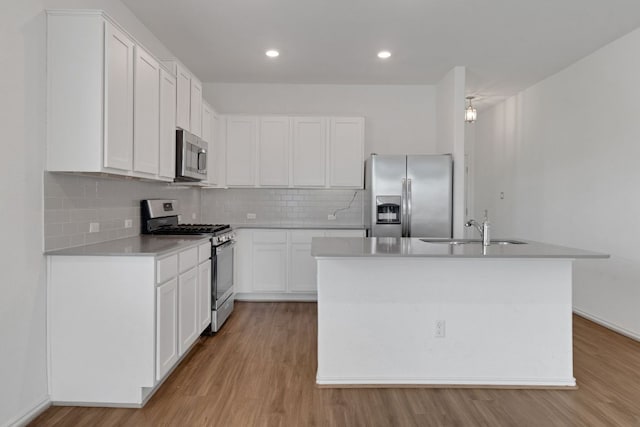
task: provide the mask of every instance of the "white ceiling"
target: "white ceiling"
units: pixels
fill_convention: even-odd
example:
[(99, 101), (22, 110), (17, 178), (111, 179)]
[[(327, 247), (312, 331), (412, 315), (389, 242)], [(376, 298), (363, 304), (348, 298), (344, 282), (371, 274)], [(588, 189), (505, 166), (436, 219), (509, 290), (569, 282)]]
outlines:
[[(264, 0), (122, 0), (172, 52), (205, 82), (245, 82), (368, 84), (434, 84), (454, 65), (467, 65), (468, 92), (485, 98), (510, 95), (558, 71), (602, 46), (640, 26), (640, 0)], [(394, 56), (385, 61), (378, 59), (375, 54), (382, 49), (390, 50)], [(277, 49), (282, 53), (276, 60), (267, 58), (264, 53), (269, 48)]]

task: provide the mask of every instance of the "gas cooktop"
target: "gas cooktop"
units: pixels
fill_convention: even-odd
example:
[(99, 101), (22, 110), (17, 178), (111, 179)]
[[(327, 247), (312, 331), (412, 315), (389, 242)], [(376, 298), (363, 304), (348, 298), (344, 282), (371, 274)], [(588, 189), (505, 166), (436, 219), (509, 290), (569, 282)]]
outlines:
[(148, 231), (152, 234), (202, 234), (204, 233), (209, 234), (219, 234), (230, 230), (231, 228), (229, 224), (174, 224), (170, 225), (162, 226), (156, 229)]

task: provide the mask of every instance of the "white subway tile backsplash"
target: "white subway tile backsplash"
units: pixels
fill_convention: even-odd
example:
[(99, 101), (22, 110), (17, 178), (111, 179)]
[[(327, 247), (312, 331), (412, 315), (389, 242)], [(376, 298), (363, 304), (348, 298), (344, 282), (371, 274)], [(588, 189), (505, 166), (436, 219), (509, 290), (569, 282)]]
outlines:
[[(196, 188), (180, 187), (165, 184), (55, 173), (44, 173), (44, 240), (45, 250), (52, 250), (138, 235), (140, 231), (140, 200), (150, 198), (178, 199), (182, 222), (199, 222), (212, 223), (294, 225), (300, 226), (335, 225), (361, 225), (363, 221), (363, 191), (314, 189), (213, 189), (201, 190)], [(100, 232), (89, 233), (89, 222), (99, 222)], [(125, 219), (133, 220), (133, 227), (125, 229)], [(331, 221), (326, 218), (337, 210), (336, 219)], [(256, 219), (247, 219), (247, 213), (256, 213)]]
[[(363, 191), (326, 189), (208, 189), (201, 192), (202, 206), (202, 222), (242, 224), (260, 223), (260, 224), (313, 226), (322, 225), (351, 225), (358, 226), (363, 224)], [(247, 213), (256, 213), (257, 220), (250, 220), (246, 218)], [(328, 215), (337, 210), (336, 220), (328, 221)], [(350, 208), (345, 210), (354, 196), (354, 191), (356, 195)]]
[[(177, 199), (184, 218), (189, 219), (200, 211), (200, 202), (199, 189), (178, 187), (166, 184), (117, 179), (101, 178), (87, 176), (44, 172), (44, 226), (45, 230), (44, 249), (48, 251), (138, 235), (140, 231), (140, 200), (150, 198), (158, 198)], [(100, 222), (100, 231), (96, 233), (89, 233), (89, 222)], [(125, 228), (124, 219), (133, 219), (133, 227)]]

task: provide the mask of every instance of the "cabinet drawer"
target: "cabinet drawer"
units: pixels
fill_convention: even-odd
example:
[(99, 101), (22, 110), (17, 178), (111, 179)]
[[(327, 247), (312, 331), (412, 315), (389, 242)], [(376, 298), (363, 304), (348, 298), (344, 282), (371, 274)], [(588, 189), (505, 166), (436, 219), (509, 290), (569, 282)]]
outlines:
[(203, 244), (198, 247), (198, 263), (201, 263), (207, 260), (211, 257), (211, 243), (207, 242), (208, 243)]
[(178, 259), (177, 255), (173, 255), (156, 261), (156, 280), (158, 284), (163, 283), (172, 278), (177, 276), (178, 272)]
[(191, 268), (196, 266), (198, 262), (198, 248), (196, 247), (184, 251), (179, 253), (179, 270), (181, 273)]
[(253, 231), (253, 243), (287, 243), (287, 231)]

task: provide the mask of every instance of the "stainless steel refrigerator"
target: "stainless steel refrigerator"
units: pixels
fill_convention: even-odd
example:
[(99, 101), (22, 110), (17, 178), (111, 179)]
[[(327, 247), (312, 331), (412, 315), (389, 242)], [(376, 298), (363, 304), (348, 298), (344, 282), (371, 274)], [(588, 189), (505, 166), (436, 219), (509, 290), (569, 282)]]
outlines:
[(379, 155), (373, 154), (367, 160), (365, 166), (365, 188), (366, 192), (365, 221), (368, 237), (413, 237), (452, 238), (452, 215), (453, 165), (451, 155)]

